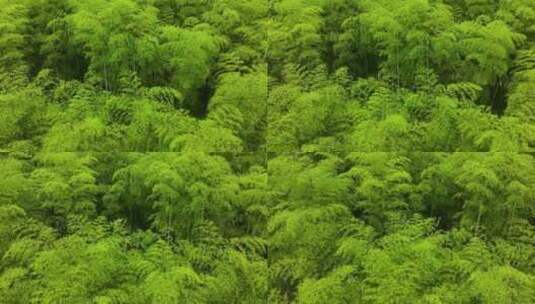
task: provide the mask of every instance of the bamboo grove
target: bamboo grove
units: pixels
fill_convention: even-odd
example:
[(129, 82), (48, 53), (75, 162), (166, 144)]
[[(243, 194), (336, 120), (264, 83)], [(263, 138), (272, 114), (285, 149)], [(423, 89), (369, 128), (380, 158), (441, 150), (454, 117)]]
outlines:
[(535, 0), (0, 0), (0, 303), (11, 304), (239, 304), (535, 304)]

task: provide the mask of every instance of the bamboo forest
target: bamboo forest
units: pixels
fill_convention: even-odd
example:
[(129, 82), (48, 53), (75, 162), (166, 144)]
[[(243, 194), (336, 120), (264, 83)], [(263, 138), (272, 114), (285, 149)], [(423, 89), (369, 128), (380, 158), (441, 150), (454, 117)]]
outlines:
[(535, 0), (0, 0), (0, 304), (535, 304)]

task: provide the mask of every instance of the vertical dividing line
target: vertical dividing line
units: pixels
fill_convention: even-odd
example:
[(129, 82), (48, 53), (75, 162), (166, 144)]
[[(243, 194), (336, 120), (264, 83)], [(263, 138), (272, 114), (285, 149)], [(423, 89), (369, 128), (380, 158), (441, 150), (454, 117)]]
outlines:
[[(270, 146), (267, 137), (269, 130), (269, 122), (270, 118), (269, 111), (270, 80), (270, 72), (269, 60), (270, 48), (270, 40), (269, 25), (266, 29), (265, 37), (267, 42), (266, 49), (264, 56), (265, 63), (266, 67), (266, 87), (265, 111), (265, 117), (266, 123), (264, 132), (263, 136), (265, 141), (264, 148), (264, 163), (266, 167), (266, 175), (267, 173), (267, 167), (270, 149)], [(267, 17), (269, 21), (268, 24), (272, 25), (273, 18), (274, 14), (274, 4), (273, 0), (269, 0), (268, 7)], [(269, 184), (269, 174), (267, 177)]]
[[(265, 62), (266, 66), (266, 86), (265, 115), (266, 123), (264, 133), (265, 146), (264, 147), (264, 163), (266, 175), (266, 187), (269, 192), (270, 186), (270, 179), (268, 165), (268, 161), (270, 149), (268, 138), (268, 134), (270, 130), (270, 123), (269, 106), (270, 82), (270, 71), (269, 58), (271, 43), (269, 30), (271, 25), (273, 27), (274, 7), (274, 0), (268, 0), (268, 8), (267, 17), (269, 26), (266, 29), (265, 37), (267, 42), (266, 45), (266, 51), (264, 57)], [(269, 240), (267, 235), (265, 235), (266, 241), (265, 251), (266, 263), (269, 269), (271, 269), (270, 260), (270, 249)], [(272, 280), (268, 279), (267, 286), (270, 290), (272, 287)], [(270, 300), (266, 299), (266, 303)], [(267, 215), (270, 217), (271, 213)]]

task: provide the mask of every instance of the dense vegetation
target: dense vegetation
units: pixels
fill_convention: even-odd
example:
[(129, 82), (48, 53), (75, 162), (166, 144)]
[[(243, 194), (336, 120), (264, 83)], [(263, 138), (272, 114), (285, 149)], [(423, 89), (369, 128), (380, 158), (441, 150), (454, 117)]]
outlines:
[(214, 303), (385, 304), (528, 304), (535, 303), (535, 0), (0, 0), (0, 304)]

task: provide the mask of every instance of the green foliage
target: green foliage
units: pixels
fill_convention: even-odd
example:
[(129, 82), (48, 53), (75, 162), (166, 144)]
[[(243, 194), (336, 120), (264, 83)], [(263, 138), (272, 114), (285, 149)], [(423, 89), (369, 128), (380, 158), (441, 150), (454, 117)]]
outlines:
[[(231, 130), (236, 129), (237, 133), (244, 142), (249, 144), (246, 148), (250, 151), (260, 148), (263, 143), (263, 133), (265, 129), (267, 113), (267, 79), (265, 69), (261, 69), (253, 74), (240, 75), (236, 73), (225, 74), (221, 76), (220, 82), (216, 91), (210, 103), (210, 111), (217, 111), (223, 108), (225, 112), (219, 119), (231, 119), (235, 121), (230, 122), (222, 121), (220, 126)], [(237, 120), (241, 120), (239, 125), (232, 124)], [(231, 117), (235, 115), (240, 115), (235, 119)], [(247, 91), (242, 89), (247, 87)], [(237, 113), (227, 113), (231, 111)]]
[(535, 1), (529, 0), (7, 0), (0, 0), (0, 303), (199, 304), (350, 304), (485, 304), (535, 304)]
[(0, 12), (0, 33), (1, 31), (0, 40), (0, 92), (10, 88), (24, 83), (25, 77), (28, 67), (27, 63), (24, 61), (25, 53), (24, 53), (26, 44), (25, 37), (29, 21), (28, 14), (28, 8), (23, 2), (19, 3), (7, 0), (3, 0), (0, 4), (2, 8)]

